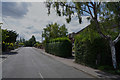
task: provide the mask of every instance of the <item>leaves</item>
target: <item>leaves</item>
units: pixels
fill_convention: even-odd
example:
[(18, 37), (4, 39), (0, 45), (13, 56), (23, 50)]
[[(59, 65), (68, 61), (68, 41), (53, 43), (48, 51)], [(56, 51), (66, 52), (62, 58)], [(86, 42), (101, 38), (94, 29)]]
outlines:
[(43, 31), (42, 36), (43, 37), (47, 40), (60, 37), (66, 37), (67, 33), (67, 30), (64, 24), (61, 26), (59, 24), (55, 23), (53, 24), (49, 24), (45, 27), (47, 28), (42, 29), (45, 31)]
[(29, 39), (29, 40), (25, 42), (25, 46), (28, 46), (33, 47), (36, 42), (36, 39), (34, 35)]
[(2, 30), (2, 41), (9, 43), (13, 43), (16, 42), (16, 39), (18, 35), (15, 31), (11, 30), (9, 30), (5, 29), (7, 30)]

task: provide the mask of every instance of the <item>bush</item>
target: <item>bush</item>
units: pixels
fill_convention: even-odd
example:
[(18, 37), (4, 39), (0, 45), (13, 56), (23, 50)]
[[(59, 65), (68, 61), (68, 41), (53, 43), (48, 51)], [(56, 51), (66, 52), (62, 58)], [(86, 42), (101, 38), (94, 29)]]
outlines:
[(101, 70), (107, 71), (108, 70), (113, 70), (115, 69), (111, 66), (105, 65), (103, 66), (99, 66), (98, 69)]
[(112, 66), (112, 60), (111, 55), (110, 48), (107, 41), (99, 36), (96, 32), (90, 32), (92, 33), (86, 32), (88, 33), (82, 32), (80, 34), (75, 37), (75, 60), (77, 63), (81, 63), (92, 67), (97, 68), (97, 66), (104, 65), (108, 65)]
[(23, 47), (24, 45), (24, 43), (20, 42), (22, 43), (18, 43), (19, 47)]
[[(75, 46), (74, 44), (75, 52), (75, 61), (78, 63), (84, 64), (92, 67), (96, 68), (100, 66), (109, 65), (107, 66), (112, 66), (112, 61), (111, 52), (108, 41), (102, 38), (101, 38), (99, 34), (93, 30), (89, 28), (85, 28), (87, 29), (84, 29), (81, 33), (76, 36), (75, 37)], [(120, 41), (115, 45), (116, 49), (116, 53), (117, 63), (120, 63)], [(114, 38), (116, 37), (117, 33), (111, 32), (112, 35), (110, 35)], [(117, 65), (120, 66), (120, 64)], [(118, 67), (119, 68), (120, 70), (120, 67)]]
[(118, 66), (119, 70), (120, 68), (120, 41), (115, 45), (116, 49), (116, 55)]
[(34, 47), (38, 48), (43, 49), (43, 44), (41, 43), (36, 43), (35, 42)]
[(72, 45), (71, 41), (67, 38), (58, 38), (50, 40), (47, 44), (46, 42), (45, 49), (45, 51), (51, 54), (62, 57), (68, 57), (72, 56)]
[(9, 51), (14, 49), (14, 47), (13, 43), (5, 43), (3, 40), (2, 45), (2, 51)]

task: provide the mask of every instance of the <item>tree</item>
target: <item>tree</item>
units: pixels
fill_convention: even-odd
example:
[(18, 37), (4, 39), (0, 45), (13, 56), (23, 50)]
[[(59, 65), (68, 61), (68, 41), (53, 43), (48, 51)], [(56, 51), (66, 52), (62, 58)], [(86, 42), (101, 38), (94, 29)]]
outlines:
[(59, 32), (60, 37), (66, 36), (67, 34), (68, 33), (66, 28), (65, 25), (62, 25), (61, 27), (60, 25)]
[(15, 43), (16, 41), (16, 39), (18, 35), (16, 32), (17, 31), (9, 30), (5, 29), (7, 30), (2, 30), (2, 41), (6, 42), (7, 43)]
[[(82, 17), (80, 16), (85, 14), (85, 13), (89, 15), (90, 17), (87, 19), (91, 19), (91, 23), (93, 23), (97, 26), (94, 26), (96, 30), (99, 34), (102, 37), (108, 41), (109, 41), (110, 49), (111, 47), (112, 60), (114, 69), (117, 69), (116, 54), (115, 48), (115, 44), (120, 40), (120, 32), (118, 35), (114, 40), (112, 40), (112, 36), (108, 35), (108, 34), (106, 35), (102, 30), (100, 25), (99, 18), (100, 16), (107, 17), (107, 16), (103, 14), (103, 10), (106, 9), (104, 13), (107, 13), (108, 11), (105, 6), (107, 5), (105, 3), (97, 2), (93, 2), (92, 0), (88, 2), (46, 2), (46, 6), (48, 9), (48, 14), (50, 14), (50, 9), (52, 5), (54, 7), (56, 11), (59, 16), (66, 16), (66, 21), (69, 23), (71, 21), (72, 15), (76, 14), (75, 13), (77, 14), (77, 18), (78, 18), (80, 24), (82, 21)], [(116, 11), (114, 12), (112, 8), (111, 12), (112, 10), (111, 14), (113, 11), (113, 14), (117, 15), (115, 13)], [(120, 4), (117, 5), (120, 6)], [(118, 3), (120, 3), (119, 1)]]
[(20, 40), (18, 42), (24, 43), (25, 41), (25, 39), (20, 37)]
[(36, 44), (36, 39), (34, 35), (29, 39), (29, 41), (31, 44), (31, 46), (34, 46), (35, 42)]
[(108, 9), (113, 12), (114, 12), (115, 15), (114, 16), (115, 21), (117, 25), (118, 27), (119, 25), (118, 29), (119, 27), (119, 31), (120, 29), (120, 2), (118, 2), (114, 3), (116, 2), (111, 2), (106, 4)]
[(17, 31), (9, 30), (5, 29), (4, 31), (2, 28), (2, 50), (4, 51), (8, 51), (15, 48), (14, 44), (15, 45), (14, 43), (16, 42), (16, 39), (18, 35), (16, 32)]
[(67, 30), (64, 24), (61, 26), (59, 24), (55, 23), (53, 24), (49, 24), (45, 27), (47, 28), (44, 28), (44, 30), (42, 34), (42, 37), (46, 38), (44, 39), (47, 40), (60, 37), (66, 37), (67, 35)]
[(27, 41), (25, 41), (25, 46), (28, 46), (33, 47), (36, 42), (36, 39), (34, 35)]

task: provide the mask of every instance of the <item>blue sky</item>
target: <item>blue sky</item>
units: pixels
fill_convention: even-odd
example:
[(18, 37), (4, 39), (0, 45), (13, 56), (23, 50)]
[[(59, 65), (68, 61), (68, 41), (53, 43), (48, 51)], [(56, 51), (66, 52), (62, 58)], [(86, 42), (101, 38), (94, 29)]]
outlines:
[(61, 25), (64, 24), (65, 24), (67, 28), (69, 33), (74, 32), (76, 32), (82, 29), (88, 25), (89, 23), (86, 18), (88, 16), (83, 16), (83, 21), (81, 25), (80, 23), (79, 25), (78, 20), (74, 15), (73, 18), (70, 24), (67, 24), (65, 20), (65, 17), (61, 17), (57, 16), (54, 10), (52, 9), (51, 8), (51, 13), (48, 17), (47, 10), (47, 8), (46, 8), (44, 3), (42, 2), (3, 2), (2, 5), (2, 14), (3, 22), (4, 24), (2, 28), (4, 29), (15, 30), (19, 35), (19, 37), (25, 38), (27, 40), (33, 35), (35, 35), (36, 39), (38, 40), (36, 41), (41, 41), (41, 36), (43, 28), (45, 28), (47, 24), (56, 22)]

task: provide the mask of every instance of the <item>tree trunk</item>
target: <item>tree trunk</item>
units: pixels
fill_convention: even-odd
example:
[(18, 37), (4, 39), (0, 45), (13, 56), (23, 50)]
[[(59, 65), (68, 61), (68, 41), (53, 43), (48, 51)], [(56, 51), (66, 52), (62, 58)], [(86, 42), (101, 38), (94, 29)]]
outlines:
[(117, 66), (116, 55), (115, 45), (113, 41), (111, 40), (109, 40), (110, 49), (111, 49), (112, 60), (114, 69), (117, 69)]
[(97, 30), (100, 35), (100, 36), (109, 41), (110, 48), (111, 50), (112, 60), (114, 69), (117, 69), (117, 65), (116, 56), (115, 44), (120, 40), (120, 32), (117, 38), (113, 41), (112, 40), (110, 36), (108, 35), (104, 35), (104, 33), (102, 33), (99, 23), (96, 17), (94, 20), (95, 21)]

